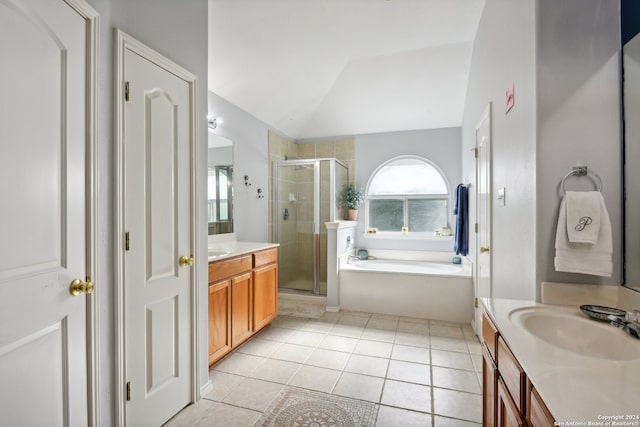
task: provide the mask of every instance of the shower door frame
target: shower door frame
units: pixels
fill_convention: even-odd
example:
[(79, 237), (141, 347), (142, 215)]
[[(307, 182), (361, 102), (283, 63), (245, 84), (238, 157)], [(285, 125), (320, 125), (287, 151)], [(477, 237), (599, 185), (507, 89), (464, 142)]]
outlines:
[(312, 227), (313, 239), (313, 287), (311, 291), (301, 290), (295, 290), (299, 292), (307, 292), (316, 295), (320, 295), (320, 200), (320, 166), (322, 161), (329, 161), (330, 168), (329, 173), (330, 177), (329, 184), (330, 217), (329, 222), (335, 221), (336, 203), (336, 163), (342, 165), (347, 170), (347, 183), (349, 167), (346, 164), (335, 158), (319, 158), (315, 159), (285, 160), (273, 162), (273, 182), (274, 188), (273, 195), (273, 230), (275, 243), (279, 241), (278, 221), (279, 209), (278, 193), (279, 189), (278, 166), (296, 166), (313, 165), (314, 170), (313, 199), (313, 223)]

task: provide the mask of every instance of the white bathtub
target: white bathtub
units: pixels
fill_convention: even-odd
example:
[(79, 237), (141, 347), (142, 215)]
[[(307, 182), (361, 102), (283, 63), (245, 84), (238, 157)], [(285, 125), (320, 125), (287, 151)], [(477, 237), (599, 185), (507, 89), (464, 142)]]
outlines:
[(407, 260), (391, 259), (376, 259), (372, 260), (352, 260), (348, 264), (345, 259), (340, 265), (339, 280), (340, 309), (449, 321), (459, 323), (470, 323), (473, 316), (473, 285), (471, 273), (471, 264), (465, 261), (461, 264), (440, 261)]
[(469, 276), (462, 264), (454, 264), (450, 262), (428, 261), (406, 260), (378, 259), (361, 260), (357, 259), (351, 259), (343, 268), (347, 270), (362, 270), (386, 273), (396, 273), (411, 274), (434, 275), (459, 276)]

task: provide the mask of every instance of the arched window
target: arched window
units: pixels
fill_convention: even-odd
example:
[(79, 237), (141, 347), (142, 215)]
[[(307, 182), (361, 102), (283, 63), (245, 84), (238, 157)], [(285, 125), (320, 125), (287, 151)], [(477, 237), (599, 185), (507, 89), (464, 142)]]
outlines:
[(378, 167), (371, 177), (367, 186), (365, 202), (367, 223), (367, 229), (375, 229), (381, 232), (402, 232), (404, 227), (409, 232), (430, 233), (437, 229), (448, 225), (449, 187), (443, 174), (436, 166), (426, 159), (414, 156), (405, 156), (392, 159)]

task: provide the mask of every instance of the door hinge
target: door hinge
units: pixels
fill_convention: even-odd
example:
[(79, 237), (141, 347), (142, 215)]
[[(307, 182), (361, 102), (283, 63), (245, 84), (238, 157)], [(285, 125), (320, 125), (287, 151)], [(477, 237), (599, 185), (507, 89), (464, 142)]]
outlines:
[(127, 232), (125, 234), (125, 251), (129, 251), (130, 249), (130, 234), (131, 233)]
[(131, 382), (127, 382), (126, 385), (126, 400), (129, 401), (131, 400)]
[(478, 233), (478, 223), (475, 223), (474, 230), (475, 228), (475, 233)]
[(130, 85), (128, 81), (126, 81), (124, 85), (124, 89), (125, 101), (129, 101), (129, 89)]
[(474, 154), (474, 158), (478, 158), (478, 148), (473, 148)]
[(474, 298), (474, 304), (475, 308), (478, 308), (478, 298)]

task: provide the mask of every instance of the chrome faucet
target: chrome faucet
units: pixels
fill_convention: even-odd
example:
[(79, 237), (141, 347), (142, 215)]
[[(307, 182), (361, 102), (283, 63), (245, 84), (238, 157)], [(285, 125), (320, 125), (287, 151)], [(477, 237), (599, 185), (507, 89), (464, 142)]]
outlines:
[(627, 312), (626, 316), (623, 318), (618, 316), (610, 315), (606, 318), (614, 325), (622, 328), (626, 332), (632, 336), (636, 338), (640, 339), (640, 311), (636, 310), (632, 310)]

